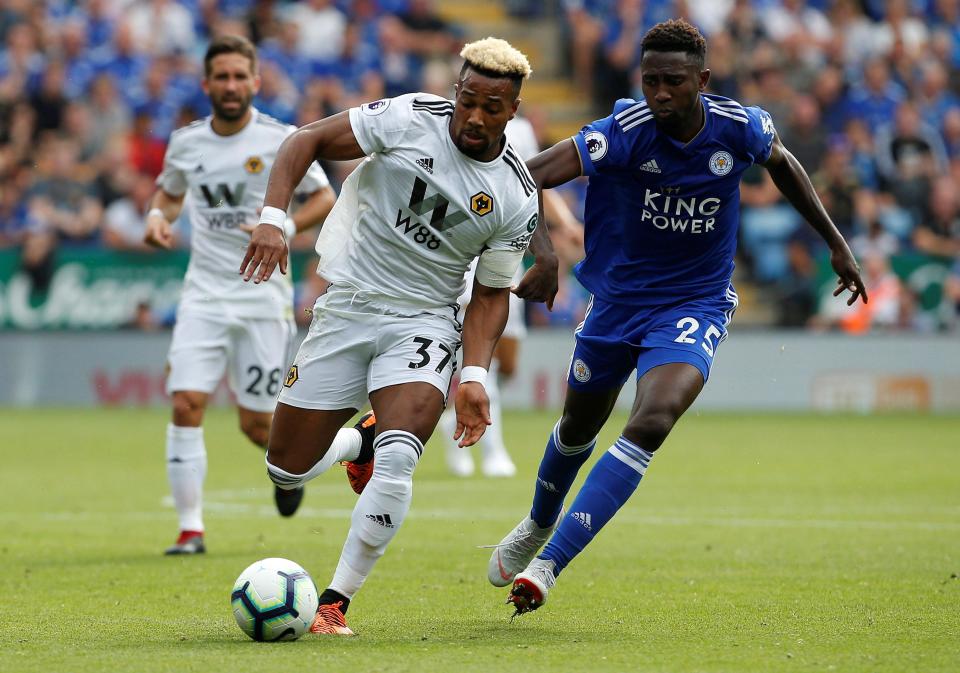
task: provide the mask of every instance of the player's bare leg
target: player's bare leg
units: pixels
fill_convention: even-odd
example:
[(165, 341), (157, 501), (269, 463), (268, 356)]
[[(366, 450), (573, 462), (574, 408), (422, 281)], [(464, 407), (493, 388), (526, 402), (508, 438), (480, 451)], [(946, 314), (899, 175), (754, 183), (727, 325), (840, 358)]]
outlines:
[(352, 599), (402, 524), (408, 510), (412, 496), (412, 477), (425, 443), (432, 433), (444, 408), (443, 394), (433, 385), (421, 381), (385, 387), (369, 395), (377, 420), (374, 470), (353, 511), (351, 527), (332, 581), (320, 598), (321, 609), (311, 630), (315, 633), (345, 635), (352, 634), (343, 617)]
[[(649, 369), (638, 381), (636, 397), (630, 417), (620, 437), (596, 463), (570, 508), (544, 549), (515, 579), (508, 602), (514, 605), (517, 615), (534, 610), (543, 605), (560, 572), (586, 547), (636, 490), (655, 451), (659, 448), (681, 416), (694, 401), (704, 385), (703, 375), (695, 366), (684, 363), (669, 363)], [(586, 403), (582, 409), (575, 404), (571, 410), (571, 420), (588, 422), (586, 411), (593, 407)]]
[[(240, 407), (238, 407), (240, 429), (253, 443), (265, 450), (268, 443), (273, 414), (272, 412), (262, 412)], [(274, 498), (277, 509), (281, 516), (288, 517), (294, 515), (303, 500), (304, 491), (303, 487), (290, 490), (286, 490), (274, 485)]]
[(202, 423), (209, 394), (196, 391), (173, 391), (172, 396), (172, 422), (168, 425), (166, 443), (167, 472), (172, 496), (179, 520), (179, 535), (176, 543), (165, 550), (165, 555), (185, 555), (203, 553), (205, 549), (203, 537), (202, 500), (203, 485), (207, 467), (207, 460), (203, 436)]

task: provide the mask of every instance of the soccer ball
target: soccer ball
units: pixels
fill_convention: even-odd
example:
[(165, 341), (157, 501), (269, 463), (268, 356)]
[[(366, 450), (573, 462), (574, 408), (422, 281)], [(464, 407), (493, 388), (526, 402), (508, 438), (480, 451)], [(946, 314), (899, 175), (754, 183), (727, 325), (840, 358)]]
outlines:
[(256, 641), (295, 640), (305, 633), (311, 626), (318, 608), (318, 593), (314, 582), (308, 573), (299, 565), (289, 560), (280, 558), (267, 558), (254, 563), (244, 570), (237, 579), (231, 594), (231, 600), (234, 616), (241, 630)]

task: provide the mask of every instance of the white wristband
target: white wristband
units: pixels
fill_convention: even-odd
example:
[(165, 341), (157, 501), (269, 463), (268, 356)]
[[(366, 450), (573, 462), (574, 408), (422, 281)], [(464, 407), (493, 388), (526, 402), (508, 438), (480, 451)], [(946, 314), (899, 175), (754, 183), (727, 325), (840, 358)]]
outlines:
[(287, 219), (287, 216), (284, 210), (275, 207), (265, 206), (262, 210), (260, 216), (259, 224), (268, 224), (277, 227), (282, 231), (286, 232), (285, 224)]
[(147, 218), (151, 217), (156, 216), (166, 219), (166, 218), (161, 208), (154, 207), (149, 210), (147, 214)]
[(485, 387), (488, 371), (482, 367), (478, 366), (465, 366), (461, 372), (460, 377), (460, 383), (476, 382)]

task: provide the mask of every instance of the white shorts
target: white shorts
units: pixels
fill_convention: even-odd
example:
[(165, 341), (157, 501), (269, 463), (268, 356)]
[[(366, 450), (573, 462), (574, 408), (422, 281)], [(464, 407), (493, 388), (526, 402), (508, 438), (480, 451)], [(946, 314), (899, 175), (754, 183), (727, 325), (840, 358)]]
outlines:
[(428, 382), (447, 396), (461, 343), (461, 332), (451, 310), (449, 318), (434, 313), (387, 307), (362, 299), (358, 293), (331, 290), (317, 299), (310, 328), (283, 383), (278, 401), (300, 408), (328, 410), (363, 408), (371, 392), (392, 385), (413, 382)]
[(176, 391), (193, 391), (212, 393), (227, 371), (229, 387), (236, 397), (238, 406), (255, 411), (271, 412), (275, 409), (277, 395), (290, 362), (289, 356), (296, 331), (292, 321), (231, 318), (193, 312), (188, 312), (177, 316), (167, 360), (169, 369), (166, 385), (168, 395)]

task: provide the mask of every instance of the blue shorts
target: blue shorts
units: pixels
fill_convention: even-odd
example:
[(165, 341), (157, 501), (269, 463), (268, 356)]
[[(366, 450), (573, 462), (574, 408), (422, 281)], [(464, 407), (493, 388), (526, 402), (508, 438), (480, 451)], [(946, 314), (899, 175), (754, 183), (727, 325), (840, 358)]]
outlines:
[(638, 379), (655, 366), (671, 363), (686, 363), (698, 368), (706, 383), (719, 344), (727, 337), (727, 327), (737, 306), (737, 296), (731, 284), (722, 296), (701, 298), (672, 305), (642, 308), (606, 302), (593, 298), (584, 321), (575, 332), (576, 342), (568, 375), (568, 385), (579, 390), (599, 390), (620, 389), (635, 368)]

